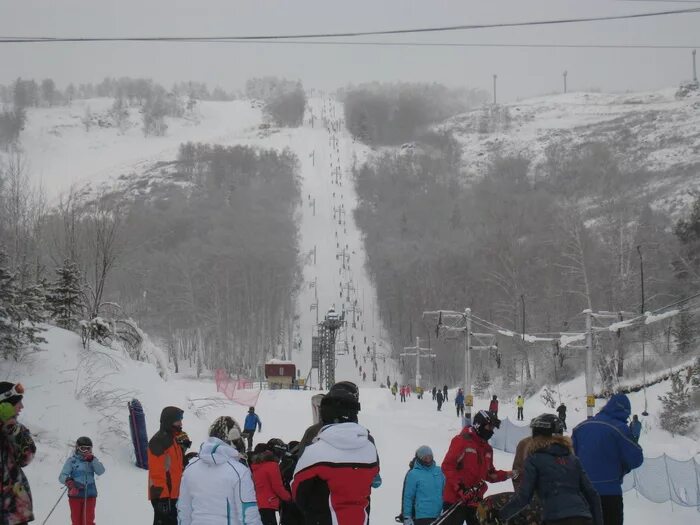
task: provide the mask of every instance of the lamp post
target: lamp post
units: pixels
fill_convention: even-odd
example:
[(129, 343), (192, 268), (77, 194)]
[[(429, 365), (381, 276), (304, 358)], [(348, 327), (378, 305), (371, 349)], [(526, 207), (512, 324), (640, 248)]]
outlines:
[[(641, 414), (648, 417), (646, 389), (646, 377), (645, 354), (645, 331), (643, 326), (642, 329), (642, 366), (643, 378), (644, 400), (644, 410)], [(641, 296), (641, 304), (640, 313), (644, 316), (645, 310), (644, 276), (643, 257), (641, 249), (641, 245), (637, 245), (637, 251), (639, 255), (640, 265)]]

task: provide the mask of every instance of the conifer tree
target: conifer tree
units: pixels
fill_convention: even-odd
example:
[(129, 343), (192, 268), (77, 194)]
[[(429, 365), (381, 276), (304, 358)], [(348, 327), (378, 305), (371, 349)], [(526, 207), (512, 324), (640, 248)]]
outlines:
[(696, 421), (696, 417), (691, 411), (691, 384), (693, 377), (692, 368), (685, 378), (682, 373), (677, 373), (671, 376), (672, 383), (670, 391), (664, 396), (659, 396), (659, 400), (663, 403), (663, 407), (660, 420), (661, 427), (674, 435), (685, 435), (691, 430)]
[(21, 333), (19, 325), (21, 317), (17, 307), (18, 299), (18, 290), (16, 276), (6, 265), (7, 261), (6, 255), (0, 251), (0, 346), (4, 358), (12, 357), (18, 358), (21, 348)]
[(66, 259), (61, 267), (56, 269), (57, 279), (51, 283), (47, 299), (52, 318), (55, 319), (57, 325), (68, 330), (72, 330), (76, 328), (83, 309), (83, 293), (80, 272), (77, 266), (73, 261)]

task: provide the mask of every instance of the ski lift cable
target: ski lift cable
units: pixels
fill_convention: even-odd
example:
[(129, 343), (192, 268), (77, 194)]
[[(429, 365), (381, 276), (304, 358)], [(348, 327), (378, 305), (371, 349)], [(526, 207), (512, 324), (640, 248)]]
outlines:
[(209, 42), (213, 43), (220, 42), (243, 41), (310, 39), (322, 38), (371, 36), (460, 31), (520, 27), (542, 26), (620, 20), (627, 20), (696, 13), (700, 12), (700, 7), (680, 9), (590, 17), (547, 19), (486, 24), (469, 24), (446, 26), (370, 31), (358, 31), (331, 33), (314, 33), (257, 35), (199, 36), (173, 37), (167, 36), (146, 37), (142, 36), (130, 37), (57, 37), (35, 36), (0, 36), (0, 43), (44, 43), (67, 42)]

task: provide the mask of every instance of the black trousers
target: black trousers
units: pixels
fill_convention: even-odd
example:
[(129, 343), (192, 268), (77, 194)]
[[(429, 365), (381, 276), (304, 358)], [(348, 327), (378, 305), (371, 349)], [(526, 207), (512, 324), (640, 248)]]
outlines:
[(463, 416), (464, 414), (464, 405), (462, 404), (460, 404), (456, 406), (457, 417), (458, 416)]
[(247, 441), (247, 448), (250, 452), (253, 448), (253, 437), (255, 433), (255, 430), (246, 430), (241, 434), (246, 437)]
[(517, 410), (517, 420), (522, 420), (524, 419), (523, 412), (523, 407), (518, 407)]
[(623, 499), (622, 495), (600, 495), (604, 525), (623, 525), (623, 519), (624, 515), (623, 508)]
[(276, 511), (273, 509), (264, 509), (260, 508), (259, 512), (261, 519), (263, 525), (277, 525)]
[(154, 518), (153, 525), (178, 525), (177, 499), (171, 499), (163, 498), (165, 499), (151, 500), (154, 511)]
[(437, 517), (433, 518), (420, 518), (414, 519), (414, 525), (429, 525), (438, 518)]
[[(477, 515), (476, 508), (465, 505), (459, 505), (443, 523), (442, 525), (462, 525), (465, 521), (467, 525), (480, 525)], [(443, 512), (450, 508), (453, 505), (448, 503), (443, 503)]]

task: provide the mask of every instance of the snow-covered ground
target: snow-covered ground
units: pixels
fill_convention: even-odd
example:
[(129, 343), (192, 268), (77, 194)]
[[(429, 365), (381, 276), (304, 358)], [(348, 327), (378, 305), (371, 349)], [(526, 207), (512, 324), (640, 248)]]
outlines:
[[(93, 344), (89, 351), (83, 350), (78, 335), (51, 327), (42, 351), (30, 356), (22, 363), (3, 362), (0, 380), (20, 381), (26, 386), (25, 409), (20, 419), (35, 434), (38, 450), (35, 460), (26, 470), (33, 492), (38, 523), (42, 521), (61, 493), (57, 478), (61, 467), (78, 435), (89, 435), (95, 442), (95, 451), (108, 470), (98, 481), (97, 521), (101, 523), (149, 523), (152, 513), (146, 498), (147, 473), (135, 467), (128, 432), (126, 401), (137, 396), (144, 406), (149, 436), (156, 430), (161, 409), (170, 404), (185, 409), (184, 427), (197, 448), (202, 441), (212, 420), (221, 415), (231, 415), (241, 422), (247, 407), (230, 403), (216, 391), (212, 379), (197, 380), (187, 373), (173, 376), (169, 381), (162, 380), (153, 365), (132, 361), (115, 351)], [(394, 400), (387, 389), (373, 386), (362, 387), (360, 422), (372, 431), (381, 457), (383, 486), (373, 492), (372, 522), (391, 523), (398, 512), (401, 487), (408, 462), (419, 445), (430, 444), (438, 461), (445, 455), (450, 440), (459, 430), (459, 422), (448, 402), (445, 411), (438, 412), (429, 397), (421, 401), (412, 396), (405, 404)], [(314, 391), (262, 391), (256, 407), (264, 425), (258, 439), (281, 438), (285, 440), (299, 439), (311, 421), (310, 398)], [(667, 504), (653, 504), (632, 492), (625, 495), (625, 512), (629, 523), (654, 524), (672, 518), (683, 523), (697, 523), (697, 511)], [(691, 455), (697, 444), (672, 438), (660, 430), (643, 433), (641, 441), (649, 456), (665, 451), (682, 460), (680, 447)], [(570, 407), (570, 424), (583, 418), (583, 412), (573, 408), (581, 402), (576, 381), (560, 387), (562, 397)], [(68, 504), (63, 500), (48, 523), (68, 523)], [(508, 469), (512, 461), (512, 455), (495, 451), (496, 467)], [(538, 413), (543, 409), (536, 399), (528, 399), (525, 406), (526, 418)], [(514, 417), (514, 404), (503, 401), (501, 413)], [(508, 482), (491, 486), (493, 493), (512, 489)], [(640, 411), (643, 403), (638, 394), (632, 397), (635, 412)], [(650, 403), (651, 421), (656, 416), (657, 404)], [(477, 408), (486, 406), (486, 399), (476, 399)]]

